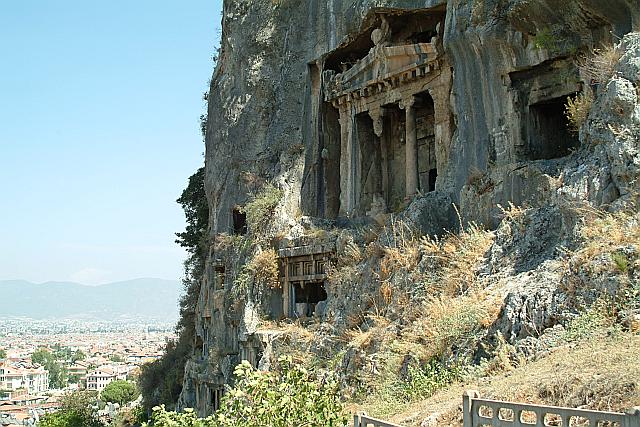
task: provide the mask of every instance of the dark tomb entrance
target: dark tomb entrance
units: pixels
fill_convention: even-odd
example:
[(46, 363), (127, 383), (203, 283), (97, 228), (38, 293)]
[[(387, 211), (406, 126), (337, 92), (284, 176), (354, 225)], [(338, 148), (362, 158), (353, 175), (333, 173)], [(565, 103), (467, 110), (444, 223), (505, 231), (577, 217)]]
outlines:
[(240, 210), (240, 208), (233, 208), (233, 230), (234, 234), (239, 235), (245, 235), (247, 232), (247, 222), (246, 213)]
[(427, 191), (430, 192), (435, 191), (436, 187), (437, 175), (437, 169), (434, 168), (429, 170), (428, 175), (428, 187)]
[(577, 134), (571, 132), (565, 112), (567, 97), (562, 97), (534, 104), (529, 106), (529, 129), (528, 136), (529, 156), (530, 160), (549, 159), (563, 157), (570, 154), (571, 150), (579, 146), (579, 140)]
[(294, 289), (296, 313), (298, 317), (309, 317), (314, 314), (318, 303), (326, 301), (328, 296), (326, 291), (322, 282), (306, 282), (302, 283), (294, 283)]

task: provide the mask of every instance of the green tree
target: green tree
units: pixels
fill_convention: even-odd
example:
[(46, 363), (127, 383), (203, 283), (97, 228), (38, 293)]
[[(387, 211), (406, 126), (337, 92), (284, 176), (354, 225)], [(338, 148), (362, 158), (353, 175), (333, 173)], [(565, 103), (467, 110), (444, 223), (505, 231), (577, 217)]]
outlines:
[(186, 249), (189, 256), (184, 262), (183, 293), (179, 302), (180, 318), (176, 327), (179, 339), (167, 343), (163, 356), (152, 363), (143, 366), (138, 381), (139, 387), (143, 396), (144, 406), (149, 412), (152, 407), (164, 403), (171, 409), (176, 404), (182, 388), (185, 364), (192, 350), (192, 343), (195, 332), (195, 310), (200, 290), (200, 279), (204, 271), (207, 249), (208, 217), (209, 210), (205, 189), (205, 168), (201, 167), (189, 179), (188, 184), (177, 201), (182, 207), (187, 221), (185, 231), (177, 233), (176, 243)]
[(53, 359), (53, 357), (52, 353), (47, 350), (46, 348), (41, 347), (35, 350), (31, 357), (33, 363), (39, 364), (44, 366), (46, 363)]
[(292, 363), (291, 358), (280, 358), (278, 372), (265, 372), (254, 370), (246, 360), (235, 368), (236, 386), (227, 393), (223, 399), (221, 407), (217, 413), (205, 419), (199, 420), (192, 410), (181, 414), (167, 412), (163, 406), (154, 408), (153, 427), (189, 426), (194, 427), (286, 427), (297, 426), (320, 427), (343, 427), (347, 420), (344, 409), (339, 397), (337, 383), (329, 380), (319, 380), (310, 372), (298, 365)]
[(101, 393), (101, 399), (106, 402), (119, 403), (120, 405), (124, 405), (136, 399), (139, 395), (138, 389), (134, 383), (123, 380), (117, 380), (109, 383)]
[(78, 374), (72, 374), (70, 375), (69, 375), (67, 380), (68, 384), (76, 384), (80, 383), (80, 378), (82, 377)]
[(98, 418), (94, 408), (97, 401), (96, 393), (86, 392), (75, 392), (64, 396), (61, 401), (61, 409), (54, 413), (45, 415), (40, 422), (38, 427), (104, 427), (104, 425)]
[(113, 356), (112, 354), (109, 358), (110, 361), (118, 363), (123, 362), (125, 362), (125, 360), (122, 356), (115, 354)]
[(74, 363), (81, 361), (86, 359), (86, 354), (81, 350), (76, 350), (73, 354), (71, 358), (71, 362)]
[(183, 278), (183, 284), (184, 292), (179, 302), (180, 316), (177, 329), (193, 336), (194, 329), (195, 309), (200, 289), (200, 279), (204, 271), (207, 249), (208, 219), (209, 211), (205, 188), (205, 168), (201, 167), (189, 179), (187, 186), (176, 202), (181, 205), (185, 215), (186, 223), (185, 231), (177, 233), (176, 243), (185, 248), (189, 256), (184, 263), (185, 274)]
[(7, 354), (5, 350), (4, 349), (0, 349), (0, 359), (5, 359), (7, 358)]
[(66, 367), (59, 361), (57, 357), (45, 348), (39, 348), (33, 353), (31, 358), (33, 362), (43, 366), (49, 373), (49, 387), (59, 389), (66, 387), (68, 383), (68, 372)]
[(207, 249), (202, 247), (204, 243), (203, 239), (206, 235), (208, 227), (208, 216), (209, 212), (204, 183), (205, 173), (205, 168), (201, 166), (189, 179), (188, 184), (177, 201), (182, 207), (186, 218), (187, 225), (185, 231), (176, 233), (177, 238), (176, 243), (185, 248), (191, 254), (198, 254)]

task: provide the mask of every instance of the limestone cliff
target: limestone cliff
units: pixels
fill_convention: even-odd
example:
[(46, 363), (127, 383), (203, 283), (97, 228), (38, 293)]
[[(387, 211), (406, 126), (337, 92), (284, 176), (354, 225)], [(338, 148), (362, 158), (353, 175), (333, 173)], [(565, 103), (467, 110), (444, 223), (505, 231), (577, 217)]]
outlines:
[[(181, 405), (195, 407), (203, 416), (217, 407), (225, 384), (231, 383), (233, 367), (243, 358), (266, 369), (284, 333), (259, 326), (263, 320), (300, 317), (318, 319), (318, 333), (326, 338), (358, 323), (385, 283), (400, 287), (398, 278), (385, 282), (374, 254), (353, 255), (373, 241), (397, 241), (398, 233), (393, 227), (398, 217), (418, 234), (435, 235), (475, 222), (499, 231), (483, 267), (494, 276), (487, 283), (501, 283), (502, 314), (491, 327), (513, 341), (527, 336), (526, 329), (552, 327), (559, 317), (551, 308), (558, 278), (547, 278), (549, 293), (535, 291), (537, 285), (517, 274), (534, 271), (552, 274), (540, 267), (561, 244), (571, 245), (576, 218), (563, 215), (561, 205), (571, 202), (620, 207), (637, 195), (640, 160), (638, 153), (640, 111), (637, 96), (639, 38), (626, 37), (624, 55), (611, 80), (586, 75), (579, 59), (600, 47), (618, 43), (626, 33), (640, 29), (640, 8), (635, 0), (328, 0), (324, 1), (280, 0), (225, 0), (221, 51), (210, 87), (206, 136), (206, 187), (210, 210), (210, 252), (197, 309), (195, 355), (187, 365)], [(564, 114), (567, 98), (591, 92), (596, 99), (590, 115), (577, 134), (570, 130)], [(527, 205), (530, 228), (521, 235), (504, 232), (505, 205)], [(348, 285), (327, 286), (329, 271), (349, 257), (355, 258), (354, 276)], [(254, 257), (272, 249), (277, 251), (277, 267)], [(532, 318), (526, 317), (516, 295), (530, 295)], [(360, 232), (378, 227), (383, 229), (371, 238)], [(327, 340), (313, 351), (331, 353)], [(357, 362), (346, 356), (344, 370)], [(268, 217), (258, 228), (255, 215)]]

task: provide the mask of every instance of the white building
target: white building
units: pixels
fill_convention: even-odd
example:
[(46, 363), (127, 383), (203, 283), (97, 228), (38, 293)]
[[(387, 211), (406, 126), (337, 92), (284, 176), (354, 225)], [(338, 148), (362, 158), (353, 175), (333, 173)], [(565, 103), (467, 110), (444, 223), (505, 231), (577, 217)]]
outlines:
[(0, 362), (0, 390), (10, 391), (9, 392), (21, 389), (27, 390), (28, 393), (32, 395), (38, 394), (49, 389), (49, 373), (43, 367), (24, 360), (18, 361), (8, 359)]
[(105, 365), (89, 372), (86, 377), (86, 386), (87, 390), (101, 392), (110, 383), (117, 380), (126, 380), (131, 367), (124, 365)]

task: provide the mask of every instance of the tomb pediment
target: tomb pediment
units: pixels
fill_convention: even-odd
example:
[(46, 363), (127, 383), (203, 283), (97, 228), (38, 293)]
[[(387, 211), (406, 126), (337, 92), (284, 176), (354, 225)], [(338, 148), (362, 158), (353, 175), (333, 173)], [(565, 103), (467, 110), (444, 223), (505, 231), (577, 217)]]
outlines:
[(358, 96), (367, 96), (391, 88), (396, 87), (403, 82), (426, 76), (439, 68), (438, 55), (435, 43), (417, 43), (394, 46), (377, 45), (363, 58), (358, 61), (350, 68), (342, 73), (336, 74), (332, 71), (325, 72), (325, 100), (330, 101), (352, 93)]

